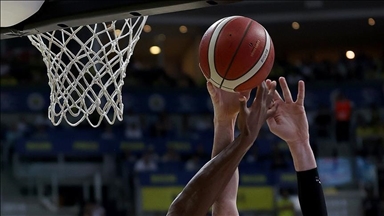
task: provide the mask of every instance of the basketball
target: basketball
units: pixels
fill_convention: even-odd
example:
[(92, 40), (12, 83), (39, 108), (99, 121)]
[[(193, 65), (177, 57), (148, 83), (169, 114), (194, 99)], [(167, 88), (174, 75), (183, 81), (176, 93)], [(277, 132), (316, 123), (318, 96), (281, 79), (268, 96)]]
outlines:
[(273, 66), (275, 56), (273, 42), (266, 29), (259, 23), (249, 18), (241, 16), (232, 16), (220, 19), (208, 28), (201, 39), (199, 47), (199, 65), (204, 76), (208, 80), (217, 87), (230, 92), (238, 92), (250, 90), (256, 87), (266, 79), (270, 72)]

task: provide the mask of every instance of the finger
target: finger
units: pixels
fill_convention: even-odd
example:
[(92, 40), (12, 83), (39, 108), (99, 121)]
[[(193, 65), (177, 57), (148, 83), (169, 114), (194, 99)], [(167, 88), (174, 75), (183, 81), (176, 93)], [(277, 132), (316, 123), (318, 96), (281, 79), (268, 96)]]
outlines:
[(248, 125), (246, 122), (247, 114), (247, 104), (246, 102), (247, 100), (245, 96), (244, 96), (239, 99), (240, 105), (239, 118), (240, 128), (244, 134), (244, 135), (248, 135), (249, 134), (249, 130)]
[(211, 96), (215, 95), (215, 90), (213, 84), (209, 81), (207, 81), (207, 89), (210, 95)]
[(277, 83), (276, 81), (272, 81), (272, 83), (271, 81), (268, 87), (269, 91), (269, 94), (274, 94), (276, 89)]
[(247, 101), (250, 97), (251, 90), (250, 90), (248, 91), (239, 92), (239, 96), (240, 98), (244, 96), (246, 99)]
[(282, 90), (284, 99), (286, 103), (291, 103), (293, 102), (291, 94), (288, 86), (286, 81), (284, 77), (280, 77), (279, 80), (280, 85)]
[(283, 101), (283, 100), (277, 90), (276, 89), (273, 96), (273, 100), (276, 101)]
[(262, 87), (260, 84), (258, 87), (257, 85), (257, 88), (255, 96), (253, 101), (256, 101), (256, 99), (261, 97), (262, 95), (262, 90), (263, 92)]
[(262, 101), (263, 101), (265, 96), (264, 95), (267, 88), (266, 89), (266, 84), (264, 80), (257, 88), (256, 96), (255, 97), (253, 101), (252, 106), (257, 106), (257, 103), (254, 102), (258, 101), (260, 103)]
[(265, 98), (265, 97), (268, 93), (268, 89), (269, 89), (266, 83), (266, 81), (263, 81), (261, 85), (262, 85), (263, 89), (263, 98)]
[(269, 118), (273, 118), (273, 117), (275, 114), (277, 110), (278, 104), (273, 104), (267, 111), (267, 121)]
[(275, 90), (277, 85), (276, 81), (272, 81), (269, 79), (267, 79), (266, 82), (268, 90), (268, 95), (272, 95), (273, 96)]
[(273, 102), (274, 97), (276, 88), (276, 84), (277, 85), (275, 81), (274, 81), (270, 83), (270, 87), (268, 93), (266, 101), (266, 104), (269, 106), (267, 107), (271, 106), (271, 105)]
[(261, 86), (265, 89), (267, 89), (267, 86), (266, 81), (263, 81), (261, 84)]
[(273, 117), (275, 116), (271, 114), (271, 116), (266, 119), (267, 124), (270, 130), (271, 130), (272, 127), (273, 129), (276, 125), (277, 124), (275, 118)]
[(247, 108), (246, 102), (247, 100), (245, 96), (241, 96), (239, 99), (240, 105), (240, 111), (244, 111), (245, 112)]
[(265, 81), (268, 89), (269, 89), (272, 82), (270, 79), (268, 79)]
[(262, 91), (261, 92), (260, 94), (263, 95), (266, 91), (268, 88), (266, 82), (267, 81), (263, 81), (260, 85), (259, 87), (260, 87)]
[(298, 93), (296, 102), (298, 105), (302, 105), (302, 106), (304, 105), (305, 93), (305, 85), (304, 81), (300, 80), (298, 84)]

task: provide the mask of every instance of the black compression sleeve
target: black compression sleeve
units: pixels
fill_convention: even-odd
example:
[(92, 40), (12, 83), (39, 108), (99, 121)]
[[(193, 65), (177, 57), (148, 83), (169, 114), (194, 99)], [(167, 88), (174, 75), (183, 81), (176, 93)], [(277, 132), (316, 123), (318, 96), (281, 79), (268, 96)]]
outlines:
[(310, 170), (297, 172), (298, 190), (298, 196), (303, 216), (327, 216), (327, 211), (323, 191), (321, 183), (319, 177), (318, 172), (316, 168)]

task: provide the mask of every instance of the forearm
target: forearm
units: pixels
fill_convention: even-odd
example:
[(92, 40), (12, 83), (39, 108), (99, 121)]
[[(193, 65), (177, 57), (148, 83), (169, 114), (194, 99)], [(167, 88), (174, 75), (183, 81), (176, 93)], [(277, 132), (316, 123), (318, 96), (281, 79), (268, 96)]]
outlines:
[(321, 183), (318, 173), (317, 168), (297, 172), (298, 190), (298, 196), (303, 216), (327, 216), (327, 212), (325, 200)]
[(293, 159), (294, 165), (296, 171), (304, 171), (312, 169), (317, 167), (316, 161), (312, 150), (308, 139), (300, 142), (292, 143), (287, 142)]
[(190, 181), (179, 195), (173, 202), (170, 207), (167, 216), (177, 216), (181, 215), (186, 216), (202, 216), (206, 214), (214, 202), (231, 179), (238, 165), (245, 154), (252, 145), (253, 141), (247, 139), (243, 139), (241, 135), (229, 145), (202, 167)]
[[(236, 169), (231, 178), (226, 186), (219, 195), (212, 207), (212, 211), (213, 215), (237, 215), (238, 213), (236, 202), (238, 188), (238, 184), (239, 178), (238, 169)], [(214, 122), (215, 129), (214, 134), (214, 141), (212, 151), (212, 157), (214, 157), (218, 154), (234, 140), (234, 131), (236, 118), (230, 118), (228, 119), (215, 119)]]
[(216, 118), (214, 120), (214, 136), (212, 152), (212, 157), (216, 156), (218, 154), (234, 140), (234, 130), (236, 118), (231, 118), (223, 120), (220, 120)]
[(303, 216), (326, 216), (327, 214), (326, 206), (323, 191), (320, 179), (317, 170), (317, 166), (315, 158), (312, 150), (308, 141), (298, 143), (288, 143), (292, 156), (294, 163), (295, 169), (297, 173), (298, 191), (298, 195), (301, 208)]

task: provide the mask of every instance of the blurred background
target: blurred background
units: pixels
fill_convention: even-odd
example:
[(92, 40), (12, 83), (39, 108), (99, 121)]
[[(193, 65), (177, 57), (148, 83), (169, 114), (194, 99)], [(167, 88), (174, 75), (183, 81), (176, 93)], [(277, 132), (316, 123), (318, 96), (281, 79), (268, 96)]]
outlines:
[[(150, 16), (128, 66), (123, 91), (124, 109), (124, 120), (111, 125), (105, 123), (96, 129), (89, 126), (87, 122), (76, 127), (69, 126), (65, 123), (55, 127), (48, 119), (49, 89), (46, 67), (38, 50), (32, 46), (26, 37), (1, 40), (1, 106), (1, 215), (80, 215), (106, 216), (145, 215), (165, 215), (171, 202), (200, 167), (210, 159), (213, 137), (213, 117), (212, 106), (198, 62), (198, 48), (201, 37), (209, 26), (217, 20), (225, 16), (240, 15), (255, 19), (267, 29), (274, 42), (276, 57), (269, 79), (286, 76), (292, 92), (296, 96), (297, 81), (301, 79), (306, 82), (306, 108), (309, 120), (312, 147), (315, 153), (330, 216), (383, 216), (384, 185), (384, 3), (380, 1), (245, 1), (239, 3), (182, 12)], [(256, 141), (239, 166), (240, 178), (238, 205), (241, 215), (276, 215), (301, 215), (297, 197), (296, 176), (289, 151), (285, 143), (269, 132), (265, 125)]]

